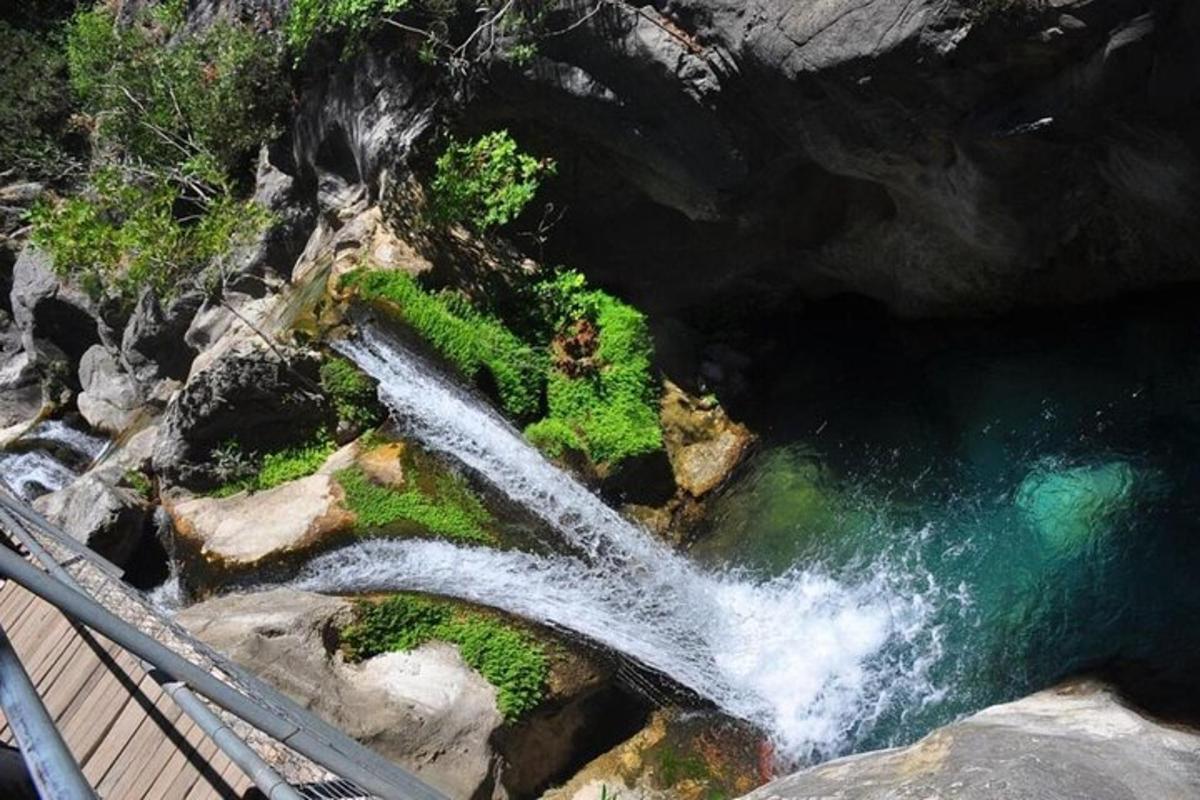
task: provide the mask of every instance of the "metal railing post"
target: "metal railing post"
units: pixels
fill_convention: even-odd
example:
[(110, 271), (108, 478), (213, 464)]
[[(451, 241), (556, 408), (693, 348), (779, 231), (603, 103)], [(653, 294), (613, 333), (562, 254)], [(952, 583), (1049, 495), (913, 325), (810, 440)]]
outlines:
[(5, 633), (0, 628), (0, 704), (40, 797), (46, 800), (95, 800), (96, 796), (84, 777), (78, 764), (67, 747)]

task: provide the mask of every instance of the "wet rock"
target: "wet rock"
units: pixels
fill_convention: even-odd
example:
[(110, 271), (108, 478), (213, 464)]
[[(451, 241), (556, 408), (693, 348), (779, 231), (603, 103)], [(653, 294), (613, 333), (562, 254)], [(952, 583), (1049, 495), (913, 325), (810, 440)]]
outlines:
[(199, 497), (165, 502), (174, 523), (177, 553), (184, 562), (189, 588), (203, 592), (231, 579), (296, 560), (312, 553), (317, 547), (326, 547), (349, 533), (354, 521), (353, 515), (345, 506), (344, 492), (331, 475), (316, 474), (253, 494), (242, 493), (226, 498)]
[(967, 800), (995, 800), (1020, 797), (1041, 800), (1076, 797), (1092, 800), (1155, 800), (1168, 797), (1191, 797), (1200, 794), (1200, 733), (1165, 725), (1124, 706), (1109, 688), (1090, 682), (1076, 682), (1007, 704), (991, 707), (962, 721), (942, 727), (911, 747), (850, 756), (775, 781), (746, 796), (750, 800), (787, 800), (818, 797), (834, 800), (889, 800), (900, 797), (952, 797)]
[(673, 468), (677, 485), (694, 498), (702, 498), (723, 484), (741, 462), (754, 440), (753, 434), (745, 426), (731, 420), (714, 398), (696, 398), (685, 393), (677, 386), (667, 380), (661, 403), (661, 415), (663, 422), (664, 440)]
[(129, 491), (115, 487), (100, 476), (87, 474), (82, 476), (64, 488), (37, 498), (33, 504), (35, 509), (60, 526), (73, 537), (117, 565), (124, 565), (133, 558), (145, 535), (148, 518), (147, 510), (143, 502)]
[(503, 721), (495, 703), (495, 689), (464, 663), (453, 646), (433, 642), (409, 652), (382, 654), (359, 664), (346, 664), (337, 650), (339, 629), (352, 620), (351, 604), (346, 600), (287, 590), (225, 596), (181, 610), (177, 619), (205, 642), (213, 645), (337, 727), (410, 770), (452, 798), (492, 797), (495, 756), (489, 741)]
[(1105, 536), (1128, 515), (1133, 513), (1136, 503), (1149, 499), (1159, 488), (1151, 476), (1142, 475), (1128, 462), (1114, 461), (1105, 463), (1061, 468), (1045, 467), (1034, 470), (1022, 481), (1016, 493), (1015, 504), (1025, 518), (1039, 533), (1048, 546), (1060, 550), (1075, 550), (1086, 546), (1091, 539)]
[(102, 345), (97, 344), (87, 350), (80, 361), (79, 378), (82, 389), (76, 400), (79, 412), (92, 428), (113, 435), (119, 435), (136, 419), (144, 404), (139, 388), (133, 378), (126, 373), (111, 352)]

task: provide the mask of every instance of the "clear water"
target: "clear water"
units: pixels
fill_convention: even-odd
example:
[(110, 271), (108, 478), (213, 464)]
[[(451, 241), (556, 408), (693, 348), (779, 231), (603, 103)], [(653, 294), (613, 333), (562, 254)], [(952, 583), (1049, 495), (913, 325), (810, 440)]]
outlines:
[[(829, 319), (802, 332), (826, 343), (815, 356), (796, 356), (779, 367), (770, 400), (757, 410), (768, 441), (746, 474), (715, 506), (711, 534), (692, 554), (713, 568), (734, 565), (764, 580), (803, 565), (852, 584), (880, 569), (906, 576), (914, 592), (926, 584), (940, 587), (922, 623), (938, 631), (937, 647), (926, 652), (929, 692), (884, 707), (877, 717), (848, 731), (847, 749), (858, 750), (905, 743), (959, 716), (1046, 686), (1076, 672), (1097, 671), (1117, 681), (1136, 698), (1164, 712), (1194, 714), (1200, 674), (1200, 579), (1200, 521), (1195, 512), (1200, 489), (1197, 455), (1200, 428), (1200, 332), (1190, 307), (1153, 306), (987, 326), (944, 326), (936, 337), (886, 326), (865, 333), (855, 324)], [(903, 658), (903, 643), (884, 650)]]

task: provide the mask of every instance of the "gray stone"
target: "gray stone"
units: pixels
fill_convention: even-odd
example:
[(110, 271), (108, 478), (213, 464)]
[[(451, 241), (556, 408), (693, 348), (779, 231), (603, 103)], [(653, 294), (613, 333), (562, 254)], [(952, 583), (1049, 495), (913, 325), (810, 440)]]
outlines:
[(91, 345), (102, 340), (102, 334), (111, 336), (111, 329), (103, 322), (95, 304), (82, 294), (61, 282), (53, 272), (49, 256), (31, 245), (22, 250), (13, 268), (13, 283), (10, 295), (14, 323), (21, 332), (24, 350), (34, 356), (42, 352), (42, 342), (51, 342), (63, 351), (75, 364)]
[(243, 452), (266, 452), (293, 444), (322, 425), (330, 424), (330, 410), (319, 390), (317, 370), (319, 359), (315, 353), (299, 350), (272, 350), (255, 338), (246, 338), (233, 343), (194, 374), (169, 403), (158, 431), (153, 460), (155, 473), (169, 484), (206, 489), (220, 482), (213, 470), (212, 449), (236, 439)]
[(903, 798), (954, 798), (958, 800), (1059, 800), (1064, 797), (1091, 800), (1154, 800), (1200, 796), (1200, 733), (1156, 722), (1123, 705), (1109, 688), (1090, 682), (1078, 682), (1035, 694), (1013, 703), (991, 707), (971, 717), (939, 729), (911, 747), (863, 754), (841, 759), (772, 782), (745, 797), (751, 800), (896, 800)]
[(159, 379), (166, 378), (181, 379), (186, 377), (195, 353), (186, 343), (185, 335), (203, 301), (203, 296), (198, 293), (188, 293), (176, 299), (164, 310), (152, 289), (142, 293), (123, 333), (121, 344), (121, 359), (128, 372), (142, 385), (148, 385)]
[(79, 378), (82, 389), (76, 400), (79, 412), (92, 428), (115, 436), (120, 434), (136, 419), (144, 404), (137, 384), (121, 367), (114, 355), (104, 345), (96, 344), (86, 351), (80, 361)]
[(124, 565), (132, 558), (146, 530), (147, 510), (143, 503), (126, 491), (115, 487), (98, 475), (85, 474), (64, 488), (36, 499), (33, 504), (36, 509), (76, 539), (116, 564)]
[(352, 619), (351, 604), (346, 600), (284, 589), (266, 592), (226, 596), (201, 603), (180, 611), (178, 620), (204, 641), (222, 651), (322, 717), (454, 798), (489, 797), (494, 757), (489, 739), (503, 721), (495, 704), (495, 689), (464, 663), (454, 647), (434, 642), (409, 652), (379, 655), (360, 664), (347, 664), (337, 650), (339, 629)]

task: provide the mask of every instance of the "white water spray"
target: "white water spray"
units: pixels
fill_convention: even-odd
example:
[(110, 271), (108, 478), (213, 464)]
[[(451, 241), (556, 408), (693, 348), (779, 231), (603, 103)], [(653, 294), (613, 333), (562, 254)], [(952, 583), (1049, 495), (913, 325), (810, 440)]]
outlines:
[(380, 383), (380, 396), (421, 444), (461, 462), (550, 525), (579, 556), (545, 557), (419, 541), (368, 541), (320, 557), (309, 564), (293, 584), (309, 590), (337, 592), (414, 589), (471, 600), (588, 637), (666, 675), (721, 707), (770, 731), (782, 756), (793, 760), (832, 755), (844, 746), (849, 733), (885, 709), (888, 694), (925, 694), (925, 677), (911, 659), (882, 657), (888, 647), (925, 632), (930, 605), (926, 593), (906, 595), (884, 570), (867, 585), (849, 587), (813, 571), (796, 571), (773, 581), (757, 582), (738, 575), (705, 572), (642, 529), (624, 519), (583, 486), (547, 461), (493, 410), (397, 344), (368, 328), (358, 339), (341, 342), (338, 348)]

